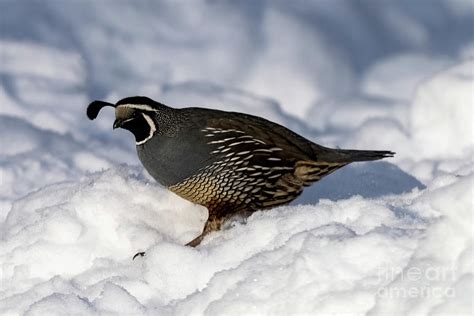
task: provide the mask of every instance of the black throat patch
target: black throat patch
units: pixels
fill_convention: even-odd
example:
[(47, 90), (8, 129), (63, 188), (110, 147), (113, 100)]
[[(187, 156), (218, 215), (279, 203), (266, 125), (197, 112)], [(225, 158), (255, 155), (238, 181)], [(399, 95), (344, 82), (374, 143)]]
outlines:
[(141, 114), (130, 120), (124, 122), (121, 127), (129, 131), (134, 134), (137, 145), (141, 145), (151, 138), (156, 130), (155, 124), (151, 117), (146, 114)]

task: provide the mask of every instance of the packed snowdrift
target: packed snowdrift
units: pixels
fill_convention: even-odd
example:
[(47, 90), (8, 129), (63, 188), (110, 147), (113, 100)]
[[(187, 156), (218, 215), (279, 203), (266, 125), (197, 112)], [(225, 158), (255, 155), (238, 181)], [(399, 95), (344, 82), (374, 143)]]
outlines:
[[(474, 55), (472, 34), (466, 33), (474, 11), (469, 1), (433, 1), (426, 15), (402, 2), (384, 8), (371, 2), (356, 8), (348, 4), (331, 5), (315, 2), (306, 8), (277, 2), (236, 6), (195, 1), (187, 5), (124, 3), (111, 6), (105, 2), (59, 4), (47, 1), (44, 5), (0, 3), (1, 20), (0, 51), (0, 315), (92, 314), (97, 313), (184, 315), (195, 314), (314, 314), (421, 315), (472, 314), (473, 236), (472, 226), (474, 167), (473, 111)], [(197, 249), (182, 246), (201, 232), (208, 210), (185, 201), (156, 183), (141, 167), (135, 153), (133, 136), (123, 131), (112, 131), (113, 113), (106, 109), (100, 119), (90, 123), (85, 116), (85, 107), (94, 97), (111, 100), (142, 93), (173, 106), (202, 106), (253, 113), (280, 123), (319, 143), (344, 148), (394, 150), (397, 157), (383, 162), (352, 164), (307, 189), (292, 205), (255, 213), (245, 222), (230, 222), (223, 231), (211, 233)], [(445, 23), (452, 25), (453, 37), (436, 32)], [(360, 35), (358, 42), (351, 39), (349, 28)], [(133, 254), (146, 250), (146, 256), (132, 260)], [(365, 14), (378, 11), (380, 19)], [(144, 31), (142, 21), (151, 22)], [(429, 16), (444, 16), (430, 21)]]

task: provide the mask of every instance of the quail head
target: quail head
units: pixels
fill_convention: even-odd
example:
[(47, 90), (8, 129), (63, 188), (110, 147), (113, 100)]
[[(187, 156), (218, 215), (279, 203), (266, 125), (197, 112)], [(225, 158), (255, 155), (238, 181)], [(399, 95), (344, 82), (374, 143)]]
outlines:
[(95, 100), (87, 107), (87, 115), (91, 120), (96, 118), (100, 110), (105, 106), (115, 107), (115, 118), (113, 128), (122, 128), (131, 132), (135, 137), (138, 156), (144, 167), (154, 179), (178, 195), (192, 202), (207, 207), (209, 216), (202, 233), (186, 245), (197, 246), (206, 234), (215, 230), (219, 230), (223, 221), (237, 214), (248, 215), (255, 211), (289, 203), (300, 195), (304, 187), (310, 185), (351, 162), (376, 160), (394, 156), (392, 151), (376, 151), (331, 149), (314, 143), (278, 124), (256, 116), (240, 113), (201, 108), (189, 108), (175, 109), (146, 97), (137, 96), (123, 99), (114, 104)]

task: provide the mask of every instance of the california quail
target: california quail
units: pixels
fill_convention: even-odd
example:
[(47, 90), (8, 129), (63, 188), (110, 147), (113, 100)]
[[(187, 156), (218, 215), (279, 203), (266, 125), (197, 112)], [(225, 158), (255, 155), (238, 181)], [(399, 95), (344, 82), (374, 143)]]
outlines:
[(351, 162), (375, 160), (394, 156), (392, 151), (368, 151), (332, 149), (321, 146), (310, 141), (282, 126), (262, 118), (246, 114), (201, 108), (190, 108), (174, 109), (149, 98), (137, 96), (123, 99), (114, 104), (98, 101), (92, 102), (87, 109), (87, 115), (91, 120), (96, 118), (102, 107), (107, 106), (115, 107), (115, 120), (112, 128), (125, 128), (134, 134), (139, 158), (145, 168), (155, 180), (185, 199), (208, 208), (209, 216), (201, 235), (186, 245), (197, 246), (206, 234), (214, 230), (219, 230), (222, 222), (226, 219), (237, 214), (247, 215), (255, 211), (289, 203), (300, 195), (304, 187), (308, 186)]

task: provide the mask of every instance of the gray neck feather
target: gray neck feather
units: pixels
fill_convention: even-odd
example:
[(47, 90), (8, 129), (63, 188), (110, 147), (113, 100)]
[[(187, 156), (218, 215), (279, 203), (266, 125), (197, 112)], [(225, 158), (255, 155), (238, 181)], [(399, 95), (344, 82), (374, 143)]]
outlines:
[(176, 136), (182, 126), (183, 123), (187, 120), (187, 116), (179, 109), (175, 109), (165, 106), (161, 107), (160, 106), (160, 110), (156, 112), (156, 116), (154, 118), (156, 122), (157, 132), (160, 135), (167, 136), (171, 137)]

